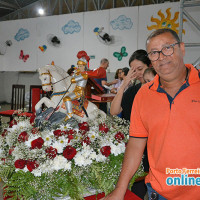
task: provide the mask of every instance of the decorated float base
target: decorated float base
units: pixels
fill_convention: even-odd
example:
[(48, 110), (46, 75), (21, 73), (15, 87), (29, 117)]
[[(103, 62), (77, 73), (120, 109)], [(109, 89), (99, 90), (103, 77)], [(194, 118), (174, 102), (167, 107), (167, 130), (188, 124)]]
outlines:
[[(126, 146), (129, 136), (129, 123), (117, 117), (98, 118), (87, 122), (78, 123), (78, 127), (72, 127), (66, 123), (62, 123), (46, 129), (36, 127), (33, 118), (17, 117), (8, 125), (1, 125), (0, 144), (0, 176), (5, 183), (4, 192), (5, 199), (18, 200), (16, 199), (33, 200), (53, 200), (84, 199), (82, 197), (92, 195), (88, 188), (93, 188), (92, 194), (99, 193), (94, 191), (100, 191), (106, 194), (110, 193), (114, 188), (117, 182), (120, 172)], [(146, 175), (141, 164), (139, 168), (130, 183), (130, 187), (138, 177)]]

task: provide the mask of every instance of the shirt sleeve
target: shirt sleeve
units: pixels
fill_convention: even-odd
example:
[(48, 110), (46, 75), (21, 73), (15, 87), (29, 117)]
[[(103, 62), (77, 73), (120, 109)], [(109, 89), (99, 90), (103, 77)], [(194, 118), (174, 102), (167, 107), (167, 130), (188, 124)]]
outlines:
[(94, 78), (99, 78), (97, 79), (102, 78), (106, 78), (106, 71), (101, 67), (99, 67), (99, 68), (93, 71), (88, 71), (87, 73), (89, 77)]
[(144, 126), (141, 115), (141, 110), (142, 96), (141, 88), (136, 95), (133, 103), (131, 115), (130, 122), (130, 126), (129, 133), (130, 137), (138, 137), (143, 138), (148, 137), (148, 133), (145, 127)]

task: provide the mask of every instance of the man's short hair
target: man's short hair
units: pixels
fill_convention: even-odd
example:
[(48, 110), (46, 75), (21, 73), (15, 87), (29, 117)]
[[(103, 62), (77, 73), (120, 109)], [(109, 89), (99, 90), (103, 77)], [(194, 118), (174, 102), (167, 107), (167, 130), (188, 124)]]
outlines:
[(164, 33), (171, 33), (171, 34), (178, 43), (180, 43), (181, 42), (179, 37), (175, 31), (174, 30), (165, 28), (166, 29), (160, 29), (156, 30), (149, 35), (146, 41), (146, 46), (147, 48), (147, 44), (149, 40), (155, 37)]
[(101, 58), (100, 64), (108, 63), (109, 62), (108, 59), (104, 58), (102, 60)]

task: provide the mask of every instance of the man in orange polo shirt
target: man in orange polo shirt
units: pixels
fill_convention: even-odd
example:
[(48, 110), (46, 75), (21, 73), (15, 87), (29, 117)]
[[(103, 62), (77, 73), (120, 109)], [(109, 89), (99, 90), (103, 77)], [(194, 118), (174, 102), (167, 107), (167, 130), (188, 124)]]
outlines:
[(130, 138), (127, 146), (122, 169), (118, 183), (115, 190), (104, 199), (122, 200), (126, 191), (129, 181), (139, 166), (146, 143), (147, 147), (150, 169), (146, 180), (149, 196), (149, 200), (191, 200), (198, 200), (200, 189), (200, 160), (199, 156), (200, 148), (200, 122), (199, 118), (200, 108), (200, 72), (191, 65), (185, 65), (183, 59), (185, 52), (184, 43), (180, 42), (176, 32), (170, 29), (159, 29), (154, 32), (148, 37), (146, 45), (149, 59), (152, 61), (152, 64), (158, 75), (150, 82), (146, 84), (140, 89), (135, 98), (132, 109), (130, 131)]

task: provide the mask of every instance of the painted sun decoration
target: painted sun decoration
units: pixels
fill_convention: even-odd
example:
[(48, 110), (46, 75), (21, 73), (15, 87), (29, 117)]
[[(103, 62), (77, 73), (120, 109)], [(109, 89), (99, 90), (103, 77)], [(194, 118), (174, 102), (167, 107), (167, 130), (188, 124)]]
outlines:
[[(167, 10), (166, 8), (167, 17), (165, 17), (165, 16), (161, 11), (160, 9), (157, 14), (158, 14), (159, 17), (160, 15), (161, 20), (157, 19), (159, 18), (154, 18), (152, 15), (151, 20), (151, 22), (155, 22), (157, 24), (155, 25), (147, 26), (147, 29), (150, 30), (154, 30), (152, 29), (158, 30), (156, 29), (170, 28), (176, 32), (177, 34), (179, 33), (178, 29), (179, 25), (180, 24), (175, 22), (178, 20), (179, 12), (175, 12), (174, 17), (175, 18), (171, 19), (171, 13), (170, 9), (172, 8), (168, 8)], [(182, 33), (185, 34), (185, 30), (183, 29)], [(183, 22), (188, 21), (185, 19), (183, 19)]]

